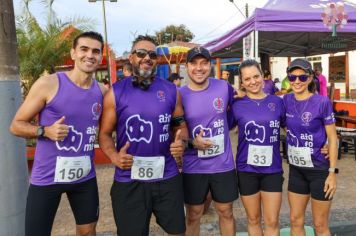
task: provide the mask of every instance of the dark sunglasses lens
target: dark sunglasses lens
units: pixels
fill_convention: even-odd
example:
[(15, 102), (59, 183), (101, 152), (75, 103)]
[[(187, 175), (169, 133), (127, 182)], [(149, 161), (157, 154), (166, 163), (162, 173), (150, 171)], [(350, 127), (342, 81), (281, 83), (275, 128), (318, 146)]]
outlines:
[(148, 52), (150, 59), (157, 59), (157, 53), (153, 51), (149, 51), (151, 52)]
[(136, 55), (140, 58), (144, 58), (147, 54), (147, 52), (143, 50), (136, 50)]
[(293, 75), (288, 75), (288, 80), (292, 82), (294, 82), (296, 80), (297, 76)]
[(308, 79), (308, 75), (301, 75), (300, 74), (299, 79), (301, 82), (306, 82)]

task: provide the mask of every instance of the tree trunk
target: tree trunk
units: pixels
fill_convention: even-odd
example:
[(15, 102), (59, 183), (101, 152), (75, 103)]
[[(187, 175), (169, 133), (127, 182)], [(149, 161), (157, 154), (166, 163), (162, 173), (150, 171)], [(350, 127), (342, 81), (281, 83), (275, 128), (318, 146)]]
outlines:
[(21, 97), (20, 83), (18, 71), (17, 46), (13, 2), (12, 0), (0, 0), (0, 118), (0, 189), (0, 235), (24, 235), (24, 229), (25, 209), (28, 184), (28, 175), (27, 164), (25, 156), (25, 140), (15, 137), (9, 133), (9, 127), (12, 119), (17, 109), (22, 101)]

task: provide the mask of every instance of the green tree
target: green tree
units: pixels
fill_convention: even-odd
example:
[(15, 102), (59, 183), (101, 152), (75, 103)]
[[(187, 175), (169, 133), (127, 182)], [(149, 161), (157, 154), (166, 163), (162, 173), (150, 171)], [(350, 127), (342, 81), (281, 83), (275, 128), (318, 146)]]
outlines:
[(69, 58), (69, 54), (72, 40), (79, 32), (90, 29), (93, 24), (93, 20), (86, 18), (73, 18), (63, 21), (57, 18), (52, 6), (54, 0), (43, 0), (44, 6), (48, 10), (47, 19), (45, 26), (41, 26), (36, 18), (30, 13), (29, 6), (32, 0), (24, 0), (24, 6), (23, 13), (16, 18), (16, 31), (18, 43), (18, 50), (21, 82), (24, 98), (33, 84), (44, 72), (53, 73), (55, 71), (56, 66), (63, 65), (64, 61)]
[(176, 40), (179, 41), (189, 42), (190, 41), (194, 38), (194, 34), (183, 24), (182, 24), (178, 26), (174, 25), (169, 25), (159, 31), (156, 31), (155, 34), (156, 41), (160, 44), (166, 44)]

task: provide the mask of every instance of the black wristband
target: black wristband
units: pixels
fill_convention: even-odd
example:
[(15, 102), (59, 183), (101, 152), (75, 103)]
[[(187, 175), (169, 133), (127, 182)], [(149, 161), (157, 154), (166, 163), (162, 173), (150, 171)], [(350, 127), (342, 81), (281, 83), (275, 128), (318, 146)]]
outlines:
[(188, 149), (194, 149), (193, 140), (191, 139), (187, 140), (184, 140), (185, 148)]

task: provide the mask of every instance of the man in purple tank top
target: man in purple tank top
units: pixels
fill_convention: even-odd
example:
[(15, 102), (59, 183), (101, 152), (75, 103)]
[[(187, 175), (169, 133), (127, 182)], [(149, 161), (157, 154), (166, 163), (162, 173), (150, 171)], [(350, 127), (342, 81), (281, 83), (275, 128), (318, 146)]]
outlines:
[(187, 212), (187, 235), (199, 235), (200, 231), (200, 220), (203, 214), (204, 208), (204, 202), (207, 197), (209, 190), (215, 203), (215, 208), (219, 216), (220, 231), (222, 235), (235, 235), (235, 222), (232, 210), (232, 202), (238, 198), (237, 179), (235, 167), (229, 134), (228, 117), (228, 110), (233, 101), (233, 88), (225, 81), (208, 77), (211, 70), (211, 57), (209, 51), (202, 47), (196, 47), (188, 51), (187, 58), (187, 71), (190, 79), (188, 85), (181, 88), (182, 102), (188, 126), (189, 136), (192, 141), (189, 149), (185, 151), (183, 159), (183, 176), (184, 196)]
[[(103, 40), (102, 36), (95, 32), (84, 32), (74, 39), (71, 51), (71, 56), (74, 61), (74, 69), (65, 73), (57, 73), (39, 78), (32, 87), (29, 93), (13, 119), (10, 130), (14, 135), (26, 138), (37, 138), (37, 143), (27, 200), (25, 226), (25, 232), (27, 236), (47, 236), (51, 235), (52, 226), (62, 193), (66, 193), (75, 217), (77, 235), (94, 235), (99, 213), (99, 201), (97, 184), (93, 159), (94, 155), (94, 147), (96, 132), (102, 109), (103, 95), (106, 91), (104, 87), (96, 82), (93, 75), (102, 60)], [(30, 123), (36, 115), (39, 115), (39, 125)]]
[[(104, 98), (104, 106), (99, 135), (99, 142), (102, 149), (116, 167), (113, 185), (111, 191), (112, 204), (118, 235), (125, 235), (136, 236), (149, 235), (149, 223), (153, 211), (159, 225), (170, 235), (183, 235), (185, 231), (185, 221), (183, 203), (183, 193), (182, 182), (175, 159), (179, 158), (183, 155), (184, 147), (182, 139), (187, 140), (187, 130), (180, 95), (175, 85), (166, 80), (161, 79), (155, 75), (157, 62), (156, 45), (152, 37), (139, 35), (134, 41), (129, 59), (133, 69), (133, 76), (127, 77), (114, 84), (112, 88)], [(112, 131), (116, 131), (116, 147), (112, 135)]]

